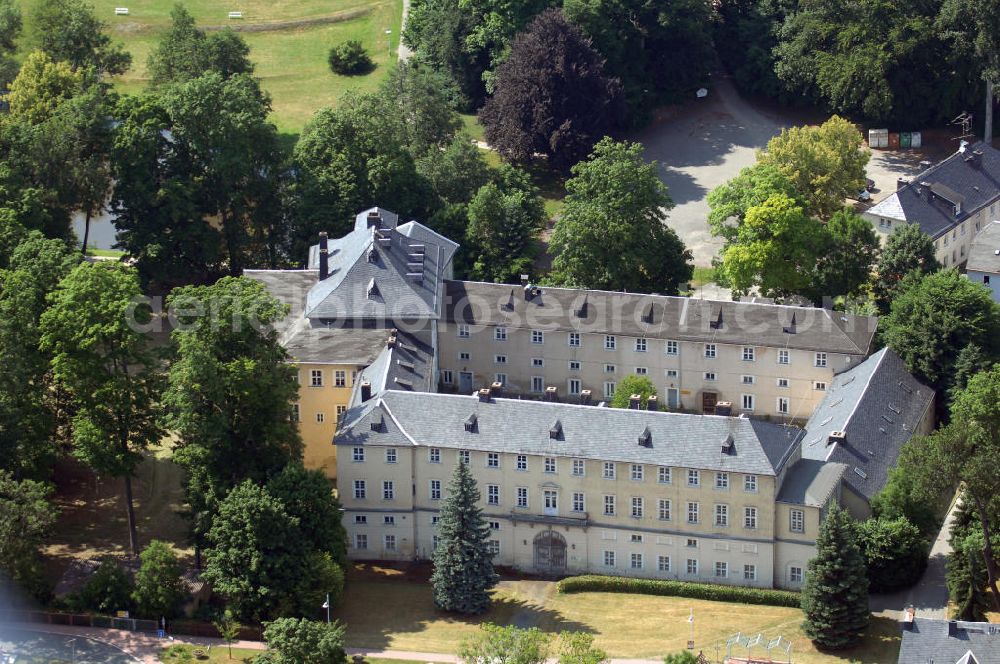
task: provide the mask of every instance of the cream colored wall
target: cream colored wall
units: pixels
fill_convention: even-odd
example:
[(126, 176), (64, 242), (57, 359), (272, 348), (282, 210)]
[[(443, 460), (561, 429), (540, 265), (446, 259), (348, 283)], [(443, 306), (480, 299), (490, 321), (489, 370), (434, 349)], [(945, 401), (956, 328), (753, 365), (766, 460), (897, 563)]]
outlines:
[[(793, 583), (789, 576), (789, 568), (793, 566), (801, 567), (804, 575), (809, 560), (815, 555), (815, 543), (818, 537), (822, 511), (816, 507), (795, 504), (775, 503), (775, 534), (776, 540), (773, 576), (775, 587), (801, 588), (801, 583)], [(792, 509), (803, 511), (804, 523), (804, 531), (800, 533), (792, 532), (790, 518)]]
[[(982, 209), (946, 233), (933, 240), (936, 257), (941, 264), (946, 267), (955, 267), (964, 264), (967, 260), (972, 240), (985, 224), (997, 218), (999, 204), (995, 203)], [(870, 220), (879, 237), (880, 241), (884, 245), (889, 235), (908, 223), (892, 219), (890, 228), (881, 227), (879, 216), (868, 214), (863, 215)]]
[[(778, 397), (789, 398), (789, 418), (803, 420), (809, 417), (823, 398), (825, 392), (815, 389), (815, 382), (831, 383), (834, 373), (847, 369), (861, 361), (862, 357), (827, 353), (827, 367), (815, 367), (813, 351), (790, 349), (790, 365), (778, 364), (778, 348), (754, 346), (755, 361), (742, 361), (743, 345), (716, 344), (716, 358), (705, 358), (705, 342), (679, 341), (677, 355), (666, 355), (666, 340), (647, 338), (647, 352), (635, 352), (636, 338), (616, 335), (616, 351), (604, 350), (604, 334), (583, 334), (580, 348), (569, 347), (566, 331), (545, 332), (543, 345), (531, 343), (531, 329), (507, 328), (507, 341), (494, 341), (494, 326), (471, 326), (469, 339), (458, 337), (456, 324), (441, 323), (439, 368), (453, 371), (453, 387), (458, 390), (461, 371), (472, 371), (474, 389), (491, 383), (498, 372), (507, 374), (506, 389), (514, 393), (530, 393), (532, 376), (543, 376), (543, 386), (557, 386), (560, 396), (569, 398), (568, 383), (571, 378), (580, 378), (583, 389), (591, 389), (595, 400), (603, 400), (605, 381), (618, 382), (641, 366), (657, 388), (661, 403), (667, 404), (668, 388), (677, 388), (682, 409), (701, 411), (704, 391), (716, 392), (719, 401), (732, 401), (736, 413), (741, 412), (742, 394), (753, 394), (755, 401), (753, 414), (778, 416)], [(581, 362), (581, 370), (571, 372), (568, 365), (571, 360)], [(507, 355), (507, 364), (495, 363), (495, 355)], [(788, 378), (789, 388), (777, 387), (779, 378)], [(716, 381), (705, 381), (705, 372), (716, 372)], [(533, 358), (542, 358), (544, 366), (539, 368), (532, 365)], [(754, 384), (743, 384), (743, 375), (753, 376)], [(459, 360), (461, 352), (470, 353), (470, 361)], [(615, 366), (615, 372), (605, 372), (607, 363)], [(677, 371), (677, 377), (667, 376), (669, 370)]]
[[(299, 364), (297, 370), (299, 389), (299, 430), (304, 443), (304, 464), (309, 468), (323, 469), (330, 478), (337, 479), (336, 454), (332, 441), (336, 430), (338, 412), (338, 407), (346, 409), (350, 398), (352, 383), (352, 374), (362, 368), (355, 365), (313, 364)], [(323, 371), (323, 387), (311, 387), (311, 370)], [(335, 371), (345, 371), (345, 387), (335, 387)], [(317, 413), (323, 413), (323, 423), (317, 422)]]
[[(617, 463), (615, 480), (603, 478), (603, 460), (585, 460), (585, 476), (572, 476), (572, 456), (556, 456), (556, 473), (544, 473), (544, 456), (528, 455), (528, 470), (517, 470), (516, 454), (501, 454), (500, 468), (489, 468), (485, 452), (471, 452), (470, 464), (482, 495), (481, 505), (488, 520), (498, 522), (501, 528), (493, 533), (501, 545), (497, 563), (531, 571), (534, 567), (534, 537), (551, 527), (567, 540), (567, 572), (586, 571), (743, 584), (743, 565), (756, 565), (756, 579), (747, 585), (771, 586), (773, 569), (774, 477), (758, 476), (758, 490), (754, 494), (743, 491), (743, 474), (729, 473), (729, 490), (714, 489), (714, 472), (701, 470), (701, 488), (687, 487), (687, 468), (673, 468), (671, 484), (659, 484), (656, 466), (643, 466), (643, 481), (631, 480), (631, 464)], [(355, 533), (368, 533), (368, 549), (350, 548), (350, 556), (360, 559), (405, 559), (431, 556), (435, 529), (431, 522), (441, 503), (430, 498), (430, 480), (440, 480), (443, 495), (458, 459), (458, 450), (440, 448), (440, 463), (431, 463), (429, 447), (396, 448), (397, 464), (385, 463), (385, 447), (365, 446), (365, 462), (353, 462), (353, 447), (338, 444), (341, 499), (346, 510), (344, 521), (353, 544)], [(543, 513), (543, 493), (546, 489), (556, 491), (558, 510), (553, 516), (583, 521), (583, 515), (572, 511), (573, 492), (585, 493), (587, 528), (566, 523), (551, 526), (526, 520)], [(714, 526), (714, 505), (729, 505), (729, 526)], [(743, 527), (744, 506), (757, 508), (757, 529), (751, 530)], [(395, 483), (396, 499), (387, 502), (381, 498), (381, 483), (388, 478)], [(686, 517), (689, 500), (700, 504), (700, 523), (688, 525)], [(658, 499), (671, 499), (671, 521), (658, 520)], [(367, 499), (354, 499), (353, 479), (366, 479)], [(516, 508), (516, 488), (529, 488), (529, 508)], [(386, 552), (381, 545), (385, 533), (397, 534), (397, 552)], [(641, 497), (645, 504), (642, 518), (631, 517), (631, 497)], [(616, 496), (616, 516), (603, 515), (604, 495)], [(488, 484), (500, 486), (500, 505), (487, 503)], [(728, 562), (729, 578), (714, 576), (715, 562)], [(685, 571), (688, 557), (699, 560), (699, 574), (690, 576)], [(643, 553), (643, 569), (631, 569), (631, 553)], [(616, 565), (610, 568), (604, 565), (604, 551), (616, 551)], [(658, 570), (658, 556), (670, 556), (671, 571)], [(381, 524), (385, 515), (396, 514), (396, 525), (388, 528)], [(354, 524), (354, 517), (364, 513), (367, 525)], [(688, 537), (697, 540), (696, 548), (686, 546)]]

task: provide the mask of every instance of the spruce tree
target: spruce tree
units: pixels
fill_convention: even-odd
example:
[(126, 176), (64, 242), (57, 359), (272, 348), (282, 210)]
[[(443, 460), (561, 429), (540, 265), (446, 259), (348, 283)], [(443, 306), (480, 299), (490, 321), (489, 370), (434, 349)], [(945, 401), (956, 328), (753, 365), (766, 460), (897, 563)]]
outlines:
[(817, 556), (810, 561), (801, 603), (806, 618), (802, 626), (806, 635), (819, 647), (829, 649), (845, 648), (856, 644), (863, 636), (869, 624), (868, 583), (866, 566), (856, 539), (854, 526), (848, 513), (834, 503), (822, 523), (817, 543)]
[(953, 536), (951, 542), (953, 550), (946, 565), (946, 580), (950, 598), (955, 605), (954, 619), (974, 621), (984, 620), (991, 607), (985, 593), (988, 580), (982, 551), (983, 547), (983, 537), (981, 531), (975, 529), (959, 538)]
[(486, 611), (490, 604), (489, 590), (498, 580), (487, 544), (490, 532), (478, 503), (481, 494), (466, 464), (458, 463), (448, 487), (448, 494), (442, 505), (439, 528), (439, 541), (433, 556), (434, 570), (432, 576), (435, 604), (439, 609), (467, 614), (479, 614)]

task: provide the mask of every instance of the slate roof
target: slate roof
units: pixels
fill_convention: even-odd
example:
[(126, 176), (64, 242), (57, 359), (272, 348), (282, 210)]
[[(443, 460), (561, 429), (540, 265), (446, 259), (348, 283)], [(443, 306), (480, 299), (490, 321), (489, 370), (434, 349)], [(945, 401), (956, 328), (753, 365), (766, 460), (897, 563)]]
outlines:
[(976, 659), (964, 661), (974, 661), (980, 664), (1000, 664), (1000, 625), (959, 621), (953, 623), (950, 630), (949, 621), (918, 618), (913, 619), (912, 628), (903, 630), (898, 660), (898, 664), (926, 664), (931, 661), (935, 664), (957, 664), (970, 650)]
[(365, 382), (369, 383), (373, 395), (389, 389), (404, 391), (430, 392), (436, 390), (436, 377), (434, 367), (434, 357), (430, 330), (414, 333), (395, 331), (396, 342), (393, 347), (384, 346), (372, 363), (360, 372), (351, 395), (350, 406), (361, 405), (360, 385)]
[(295, 323), (303, 315), (305, 299), (308, 292), (318, 281), (318, 273), (313, 270), (255, 270), (247, 269), (242, 273), (246, 277), (262, 283), (273, 296), (289, 307), (289, 313), (276, 327), (281, 332)]
[[(440, 316), (439, 292), (442, 280), (450, 274), (450, 264), (458, 245), (414, 221), (397, 226), (397, 216), (380, 208), (373, 208), (358, 214), (354, 231), (341, 238), (329, 240), (329, 276), (312, 287), (306, 299), (305, 317), (325, 320), (372, 319), (384, 321), (434, 319)], [(372, 210), (381, 213), (381, 225), (368, 228), (367, 217)], [(318, 244), (310, 248), (310, 266), (318, 268)], [(423, 260), (415, 259), (418, 244), (423, 250)], [(408, 275), (417, 273), (423, 276), (416, 281)]]
[[(463, 281), (445, 281), (445, 317), (450, 322), (483, 325), (499, 325), (537, 329), (594, 332), (629, 336), (782, 347), (866, 356), (877, 325), (877, 318), (851, 315), (826, 309), (758, 303), (704, 300), (688, 298), (547, 287), (529, 299), (522, 286)], [(712, 327), (721, 318), (721, 326)]]
[[(802, 434), (800, 429), (742, 418), (657, 412), (499, 398), (483, 402), (476, 396), (407, 392), (391, 389), (346, 412), (335, 441), (339, 445), (425, 445), (449, 448), (571, 457), (773, 475), (783, 467)], [(640, 435), (648, 429), (651, 441), (649, 446), (639, 445)], [(733, 453), (723, 452), (724, 443), (731, 438)], [(471, 432), (465, 428), (473, 415), (475, 423)], [(554, 438), (551, 431), (559, 424)]]
[[(803, 458), (844, 463), (850, 468), (843, 480), (860, 495), (869, 500), (884, 487), (889, 470), (895, 465), (902, 447), (914, 434), (915, 429), (933, 401), (934, 393), (907, 372), (901, 359), (890, 349), (884, 348), (857, 366), (834, 377), (823, 400), (806, 424), (802, 452)], [(846, 442), (827, 444), (830, 434), (836, 431), (846, 431)]]
[(798, 459), (787, 471), (776, 501), (822, 508), (835, 492), (848, 468), (845, 464), (808, 459)]
[(966, 271), (976, 271), (995, 274), (1000, 273), (1000, 221), (995, 220), (986, 225), (972, 241), (966, 266)]
[[(1000, 152), (981, 141), (964, 148), (924, 171), (868, 211), (868, 215), (883, 216), (918, 224), (921, 229), (933, 238), (937, 238), (982, 208), (1000, 198)], [(981, 151), (981, 165), (976, 166), (974, 156), (975, 151)], [(955, 214), (955, 204), (961, 205), (961, 213)]]

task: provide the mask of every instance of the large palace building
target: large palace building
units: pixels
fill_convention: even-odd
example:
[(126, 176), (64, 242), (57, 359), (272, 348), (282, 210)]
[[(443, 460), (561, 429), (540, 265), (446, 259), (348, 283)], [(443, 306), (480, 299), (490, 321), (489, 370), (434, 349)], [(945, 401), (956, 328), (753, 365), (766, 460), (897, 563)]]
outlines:
[[(813, 551), (820, 521), (830, 501), (838, 501), (863, 518), (907, 439), (932, 427), (933, 393), (910, 376), (891, 350), (870, 354), (877, 319), (819, 308), (697, 299), (452, 280), (451, 262), (458, 245), (414, 221), (402, 224), (393, 213), (377, 208), (359, 214), (353, 232), (335, 241), (322, 236), (304, 271), (247, 271), (290, 307), (280, 337), (299, 368), (300, 398), (294, 409), (306, 446), (306, 463), (324, 469), (338, 481), (353, 558), (409, 560), (429, 557), (434, 547), (437, 512), (456, 462), (469, 463), (479, 484), (497, 563), (544, 574), (599, 572), (761, 586), (799, 587)], [(647, 402), (633, 397), (629, 410), (606, 407), (620, 380), (629, 374), (649, 377), (659, 394)]]

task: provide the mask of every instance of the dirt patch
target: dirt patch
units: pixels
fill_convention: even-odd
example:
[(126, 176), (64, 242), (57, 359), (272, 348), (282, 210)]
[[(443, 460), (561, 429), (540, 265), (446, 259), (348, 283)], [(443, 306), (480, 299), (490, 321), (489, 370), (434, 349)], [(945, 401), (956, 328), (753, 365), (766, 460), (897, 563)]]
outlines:
[(348, 10), (329, 15), (300, 19), (295, 19), (267, 22), (241, 23), (238, 19), (228, 24), (201, 26), (205, 31), (217, 31), (229, 28), (236, 32), (266, 32), (305, 28), (348, 21), (371, 13), (371, 7)]

